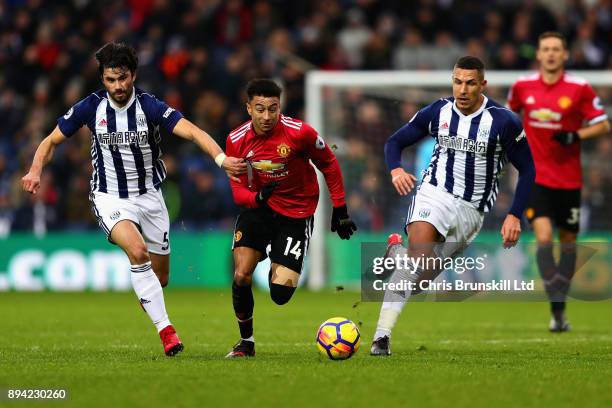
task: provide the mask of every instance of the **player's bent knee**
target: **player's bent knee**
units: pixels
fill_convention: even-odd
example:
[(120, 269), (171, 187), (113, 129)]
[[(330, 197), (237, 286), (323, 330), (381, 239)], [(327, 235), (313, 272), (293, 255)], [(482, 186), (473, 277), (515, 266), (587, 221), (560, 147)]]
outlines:
[(140, 265), (146, 263), (150, 261), (150, 257), (147, 249), (145, 245), (136, 244), (130, 247), (126, 250), (128, 256), (132, 262)]
[(234, 273), (234, 281), (237, 285), (242, 286), (247, 286), (251, 285), (252, 281), (252, 272), (245, 271), (236, 269)]
[(275, 303), (279, 305), (283, 305), (287, 303), (291, 298), (296, 289), (296, 287), (282, 285), (271, 283), (270, 286), (270, 295), (272, 299)]
[(270, 271), (269, 278), (270, 283), (292, 287), (297, 287), (300, 276), (299, 273), (285, 266), (279, 264), (273, 263)]

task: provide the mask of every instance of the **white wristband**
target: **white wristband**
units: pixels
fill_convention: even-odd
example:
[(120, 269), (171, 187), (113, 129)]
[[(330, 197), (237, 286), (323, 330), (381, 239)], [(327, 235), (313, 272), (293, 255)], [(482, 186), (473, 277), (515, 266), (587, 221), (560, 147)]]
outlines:
[(217, 155), (214, 160), (217, 165), (221, 168), (223, 163), (226, 158), (226, 155), (223, 153), (221, 153)]

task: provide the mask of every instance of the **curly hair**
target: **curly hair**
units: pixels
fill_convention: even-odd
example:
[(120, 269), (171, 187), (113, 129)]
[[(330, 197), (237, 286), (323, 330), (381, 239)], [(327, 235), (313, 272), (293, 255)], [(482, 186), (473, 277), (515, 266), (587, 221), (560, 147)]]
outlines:
[(95, 57), (98, 62), (98, 67), (100, 75), (102, 75), (105, 68), (127, 68), (132, 74), (136, 71), (138, 64), (138, 58), (134, 48), (124, 43), (119, 43), (111, 42), (106, 44), (95, 53)]

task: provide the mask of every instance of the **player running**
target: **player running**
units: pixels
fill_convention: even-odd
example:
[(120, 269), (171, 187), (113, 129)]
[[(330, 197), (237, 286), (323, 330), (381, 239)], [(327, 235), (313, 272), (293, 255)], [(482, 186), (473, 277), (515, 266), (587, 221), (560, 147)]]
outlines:
[[(540, 65), (538, 73), (521, 78), (511, 87), (508, 99), (508, 106), (516, 112), (523, 111), (523, 123), (534, 159), (537, 172), (536, 183), (529, 200), (526, 214), (533, 227), (538, 245), (537, 262), (550, 301), (552, 317), (548, 328), (553, 332), (569, 331), (570, 327), (565, 315), (565, 301), (575, 269), (576, 257), (576, 240), (579, 229), (581, 186), (580, 141), (604, 135), (610, 132), (610, 123), (598, 97), (586, 81), (565, 72), (564, 65), (569, 56), (566, 41), (562, 34), (555, 32), (545, 32), (539, 36), (536, 58)], [(558, 266), (553, 257), (553, 221), (559, 231), (559, 238), (562, 248)]]
[(107, 43), (95, 55), (104, 89), (93, 93), (73, 106), (64, 116), (59, 118), (57, 126), (41, 143), (37, 149), (29, 172), (22, 179), (22, 186), (25, 191), (35, 194), (39, 188), (43, 167), (51, 160), (55, 148), (85, 125), (91, 130), (92, 143), (91, 152), (93, 169), (90, 198), (94, 214), (110, 242), (119, 246), (128, 256), (131, 267), (131, 281), (138, 299), (158, 330), (166, 355), (172, 356), (184, 349), (166, 313), (162, 288), (167, 285), (169, 277), (169, 218), (160, 187), (166, 175), (166, 169), (161, 159), (159, 127), (195, 143), (232, 177), (236, 177), (247, 170), (243, 160), (225, 156), (221, 149), (209, 135), (184, 118), (182, 114), (148, 93), (134, 87), (138, 62), (134, 49), (122, 43)]
[(232, 248), (235, 267), (232, 289), (233, 305), (239, 328), (241, 339), (225, 357), (231, 358), (254, 356), (253, 317), (254, 302), (251, 286), (253, 273), (258, 263), (269, 256), (271, 261), (271, 269), (269, 275), (270, 296), (275, 303), (282, 305), (288, 302), (296, 289), (312, 232), (314, 213), (319, 199), (319, 188), (315, 171), (310, 161), (323, 173), (330, 192), (333, 207), (331, 227), (342, 239), (349, 239), (356, 229), (347, 212), (341, 172), (336, 158), (329, 147), (311, 126), (304, 122), (282, 115), (280, 103), (281, 88), (270, 79), (254, 79), (247, 86), (247, 111), (252, 119), (230, 133), (227, 138), (226, 149), (228, 155), (244, 158), (248, 165), (247, 174), (231, 182), (234, 201), (245, 208), (237, 217)]
[[(467, 56), (459, 59), (454, 67), (452, 78), (453, 97), (443, 98), (420, 110), (413, 118), (390, 137), (385, 146), (385, 156), (394, 186), (400, 195), (407, 195), (414, 187), (417, 178), (401, 169), (401, 151), (429, 135), (436, 140), (433, 155), (408, 212), (406, 229), (409, 243), (408, 250), (402, 246), (402, 238), (398, 233), (389, 236), (387, 256), (406, 255), (411, 259), (437, 256), (444, 258), (453, 256), (466, 247), (477, 235), (482, 225), (484, 214), (491, 209), (497, 196), (500, 173), (508, 159), (520, 172), (512, 205), (501, 229), (504, 248), (512, 247), (517, 243), (521, 232), (520, 220), (535, 178), (535, 170), (525, 135), (519, 119), (515, 114), (483, 95), (486, 86), (483, 63), (475, 57)], [(415, 291), (386, 291), (371, 349), (371, 355), (390, 355), (390, 342), (391, 332), (406, 302)], [(441, 270), (425, 270), (413, 262), (407, 269), (397, 268), (391, 276), (390, 282), (413, 282), (418, 285), (421, 280), (433, 280)], [(443, 242), (443, 246), (434, 245)]]

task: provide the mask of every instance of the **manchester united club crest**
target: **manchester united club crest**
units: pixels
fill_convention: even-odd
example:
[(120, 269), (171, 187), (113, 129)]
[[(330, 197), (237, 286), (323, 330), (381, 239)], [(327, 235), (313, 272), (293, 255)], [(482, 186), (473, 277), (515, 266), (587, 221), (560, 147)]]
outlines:
[(291, 148), (286, 144), (283, 143), (277, 146), (277, 152), (280, 156), (284, 158), (288, 156), (290, 154), (291, 150)]
[(567, 109), (568, 108), (572, 105), (572, 101), (570, 97), (566, 96), (563, 96), (559, 98), (558, 103), (559, 107), (563, 109)]

